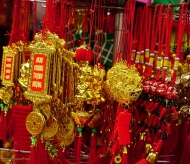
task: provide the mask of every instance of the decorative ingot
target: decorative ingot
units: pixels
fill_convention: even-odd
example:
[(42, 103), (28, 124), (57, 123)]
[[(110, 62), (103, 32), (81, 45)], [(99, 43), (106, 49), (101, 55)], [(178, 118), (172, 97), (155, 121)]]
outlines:
[(92, 118), (94, 114), (93, 112), (79, 111), (75, 111), (77, 112), (72, 112), (71, 114), (73, 118), (75, 123), (78, 125), (84, 125), (89, 123), (89, 122)]
[(93, 117), (88, 124), (88, 126), (92, 128), (95, 127), (96, 127), (101, 124), (101, 120), (103, 115), (103, 111), (99, 109), (97, 109), (96, 108), (95, 113)]
[(27, 116), (26, 121), (26, 128), (28, 131), (32, 136), (36, 136), (42, 132), (44, 128), (45, 124), (45, 120), (44, 116), (40, 113), (38, 112), (34, 112), (34, 111), (32, 112)]

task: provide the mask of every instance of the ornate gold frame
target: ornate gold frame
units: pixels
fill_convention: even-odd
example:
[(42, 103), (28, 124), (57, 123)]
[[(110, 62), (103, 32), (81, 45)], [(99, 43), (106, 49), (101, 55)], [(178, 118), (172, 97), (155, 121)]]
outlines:
[[(51, 54), (56, 51), (55, 50), (52, 46), (47, 45), (46, 43), (41, 41), (34, 44), (29, 47), (31, 51), (30, 62), (29, 76), (29, 80), (27, 90), (24, 94), (26, 98), (31, 100), (36, 103), (40, 101), (47, 101), (51, 99), (51, 96), (49, 95), (47, 95), (48, 90), (49, 78), (50, 59)], [(33, 91), (31, 90), (32, 74), (32, 70), (34, 63), (34, 56), (37, 54), (45, 55), (47, 57), (46, 62), (45, 74), (44, 81), (44, 90), (41, 92)]]
[[(2, 84), (5, 86), (11, 86), (15, 83), (13, 83), (14, 77), (14, 72), (15, 58), (16, 52), (14, 51), (13, 50), (10, 46), (5, 46), (7, 47), (3, 47), (3, 52), (2, 67), (1, 74)], [(7, 57), (11, 57), (12, 59), (12, 66), (11, 75), (12, 75), (10, 80), (6, 80), (4, 76), (5, 74), (4, 75), (6, 68), (6, 59)]]

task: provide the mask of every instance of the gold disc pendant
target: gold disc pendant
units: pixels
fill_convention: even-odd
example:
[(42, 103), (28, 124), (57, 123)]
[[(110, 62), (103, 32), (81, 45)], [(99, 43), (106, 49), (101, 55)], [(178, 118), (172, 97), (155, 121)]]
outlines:
[(34, 112), (34, 111), (32, 112), (27, 116), (26, 121), (26, 127), (28, 131), (32, 136), (36, 136), (42, 132), (44, 128), (45, 124), (45, 120), (44, 116), (40, 113), (38, 112)]

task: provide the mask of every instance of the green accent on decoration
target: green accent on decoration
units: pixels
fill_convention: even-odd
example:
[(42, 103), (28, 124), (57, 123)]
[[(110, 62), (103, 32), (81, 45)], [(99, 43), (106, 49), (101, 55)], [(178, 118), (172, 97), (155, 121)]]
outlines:
[(53, 153), (57, 153), (57, 149), (55, 148), (53, 149), (52, 150)]
[(78, 127), (78, 132), (82, 132), (82, 128), (80, 127)]
[(13, 104), (15, 102), (12, 100), (10, 100), (10, 104)]
[(49, 145), (49, 141), (46, 141), (45, 144), (47, 147)]
[(52, 146), (49, 146), (48, 149), (48, 151), (52, 150)]
[(37, 138), (33, 137), (30, 138), (32, 143), (36, 143), (37, 142)]
[(42, 140), (44, 138), (44, 134), (41, 134), (40, 137)]
[(1, 103), (0, 106), (1, 107), (5, 106)]
[(97, 133), (97, 129), (96, 128), (92, 128), (92, 133)]
[(9, 109), (6, 105), (4, 108), (4, 111), (8, 111)]

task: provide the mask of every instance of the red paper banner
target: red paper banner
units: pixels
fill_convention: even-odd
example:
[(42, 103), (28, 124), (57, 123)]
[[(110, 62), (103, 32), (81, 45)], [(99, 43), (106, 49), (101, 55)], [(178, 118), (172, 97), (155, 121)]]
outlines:
[(32, 70), (32, 74), (30, 86), (30, 90), (32, 91), (39, 92), (43, 92), (45, 88), (45, 80), (46, 70), (47, 56), (44, 54), (34, 54), (33, 61)]
[(12, 72), (13, 68), (13, 60), (14, 60), (13, 56), (5, 56), (5, 62), (3, 76), (3, 80), (8, 81), (12, 81), (13, 75), (13, 70)]

